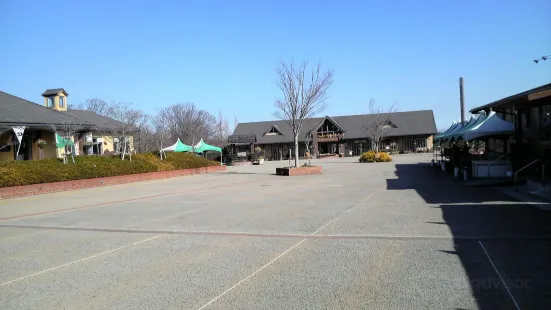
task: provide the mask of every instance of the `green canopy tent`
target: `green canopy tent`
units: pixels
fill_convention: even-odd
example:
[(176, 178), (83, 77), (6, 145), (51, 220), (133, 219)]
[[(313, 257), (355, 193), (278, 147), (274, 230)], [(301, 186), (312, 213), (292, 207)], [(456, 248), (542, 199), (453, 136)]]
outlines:
[(67, 146), (74, 146), (74, 141), (64, 138), (57, 133), (55, 133), (56, 143), (56, 148), (64, 148)]
[(162, 149), (161, 151), (167, 152), (165, 151), (180, 152), (192, 152), (193, 150), (193, 148), (192, 147), (181, 142), (179, 138), (178, 138), (177, 142), (173, 145)]
[[(212, 151), (222, 153), (222, 149), (218, 147), (210, 145), (204, 142), (202, 138), (200, 141), (200, 142), (195, 145), (194, 150), (195, 153), (203, 153), (208, 151)], [(222, 164), (222, 155), (221, 157), (221, 166)]]

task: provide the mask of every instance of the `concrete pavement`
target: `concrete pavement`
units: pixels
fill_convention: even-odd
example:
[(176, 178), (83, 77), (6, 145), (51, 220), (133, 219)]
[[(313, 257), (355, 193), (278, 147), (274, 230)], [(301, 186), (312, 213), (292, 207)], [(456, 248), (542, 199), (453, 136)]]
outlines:
[(122, 185), (1, 201), (0, 206), (0, 299), (3, 309), (37, 308), (96, 309), (128, 308), (133, 309), (393, 309), (413, 308), (496, 309), (547, 309), (551, 303), (551, 284), (546, 275), (551, 274), (551, 224), (549, 214), (487, 188), (465, 188), (437, 169), (429, 167), (430, 155), (395, 156), (393, 163), (359, 164), (356, 158), (315, 160), (325, 169), (322, 176), (274, 177), (275, 166), (286, 166), (288, 162), (268, 162), (263, 166), (229, 167), (228, 172)]

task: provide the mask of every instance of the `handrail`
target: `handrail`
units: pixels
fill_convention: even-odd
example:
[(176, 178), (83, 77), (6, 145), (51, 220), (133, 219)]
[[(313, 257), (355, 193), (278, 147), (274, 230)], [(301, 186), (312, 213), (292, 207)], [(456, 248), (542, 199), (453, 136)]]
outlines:
[(536, 159), (523, 167), (516, 171), (514, 175), (514, 181), (516, 188), (517, 192), (518, 190), (518, 185), (517, 181), (518, 173), (527, 168), (535, 163), (540, 162), (542, 163), (542, 183), (544, 188), (545, 186), (545, 182), (544, 177), (545, 179), (545, 174), (544, 169), (545, 171), (545, 166), (542, 160), (538, 159)]
[(496, 163), (501, 159), (504, 158), (504, 157), (510, 155), (507, 153), (503, 155), (491, 162), (487, 164), (487, 170), (488, 172), (487, 177), (490, 178), (490, 166)]

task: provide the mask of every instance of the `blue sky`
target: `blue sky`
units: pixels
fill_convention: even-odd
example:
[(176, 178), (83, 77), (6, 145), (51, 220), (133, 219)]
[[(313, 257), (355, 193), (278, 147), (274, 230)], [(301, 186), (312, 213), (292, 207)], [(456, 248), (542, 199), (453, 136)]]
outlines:
[(380, 106), (394, 105), (400, 110), (434, 109), (438, 128), (443, 128), (459, 117), (458, 77), (465, 77), (465, 97), (467, 108), (478, 106), (551, 81), (551, 60), (535, 65), (532, 59), (551, 54), (551, 0), (513, 1), (288, 1), (24, 1), (0, 1), (0, 33), (2, 40), (0, 51), (0, 90), (37, 102), (42, 102), (40, 95), (47, 88), (64, 87), (69, 93), (69, 105), (94, 97), (112, 101), (131, 102), (137, 107), (153, 114), (158, 107), (180, 102), (192, 102), (216, 115), (220, 109), (232, 122), (235, 116), (241, 122), (272, 119), (274, 97), (279, 96), (274, 71), (280, 60), (319, 61), (335, 71), (335, 82), (330, 91), (329, 107), (324, 114), (335, 115), (366, 113), (369, 99), (374, 98)]

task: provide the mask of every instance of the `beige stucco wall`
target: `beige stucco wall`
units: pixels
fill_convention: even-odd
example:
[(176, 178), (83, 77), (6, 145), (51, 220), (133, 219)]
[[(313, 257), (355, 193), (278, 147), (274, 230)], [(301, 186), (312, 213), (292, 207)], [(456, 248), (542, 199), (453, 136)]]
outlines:
[[(42, 159), (51, 158), (56, 158), (55, 137), (54, 132), (42, 131), (33, 131), (29, 133), (31, 136), (31, 150), (32, 160), (40, 160), (40, 149), (38, 146), (38, 140), (40, 136), (43, 139), (47, 142), (46, 146), (43, 149), (42, 155)], [(11, 146), (10, 152), (0, 152), (0, 162), (9, 161), (14, 161), (14, 153), (17, 147), (18, 146)], [(0, 144), (5, 143), (13, 134), (11, 130), (0, 137)]]
[[(0, 152), (0, 162), (11, 161), (15, 160), (14, 159), (13, 145), (10, 147), (10, 151), (6, 152)], [(7, 143), (8, 139), (13, 135), (13, 132), (11, 130), (1, 135), (0, 136), (0, 144), (4, 144)]]
[[(32, 159), (37, 160), (49, 158), (56, 158), (55, 135), (53, 132), (42, 131), (40, 132), (34, 132), (32, 140)], [(42, 158), (40, 158), (40, 149), (38, 146), (38, 135), (47, 143), (42, 150)]]
[(433, 147), (434, 140), (432, 139), (434, 139), (434, 135), (430, 135), (427, 139), (427, 148), (432, 149)]
[[(54, 98), (54, 105), (53, 109), (60, 111), (67, 111), (68, 104), (67, 99), (67, 97), (62, 93), (57, 94), (59, 95), (53, 96), (49, 96), (51, 97), (49, 98)], [(65, 104), (64, 107), (60, 107), (59, 103), (60, 101), (59, 97), (63, 97), (64, 99)], [(44, 97), (44, 106), (47, 107), (48, 107), (48, 99), (49, 97)]]

